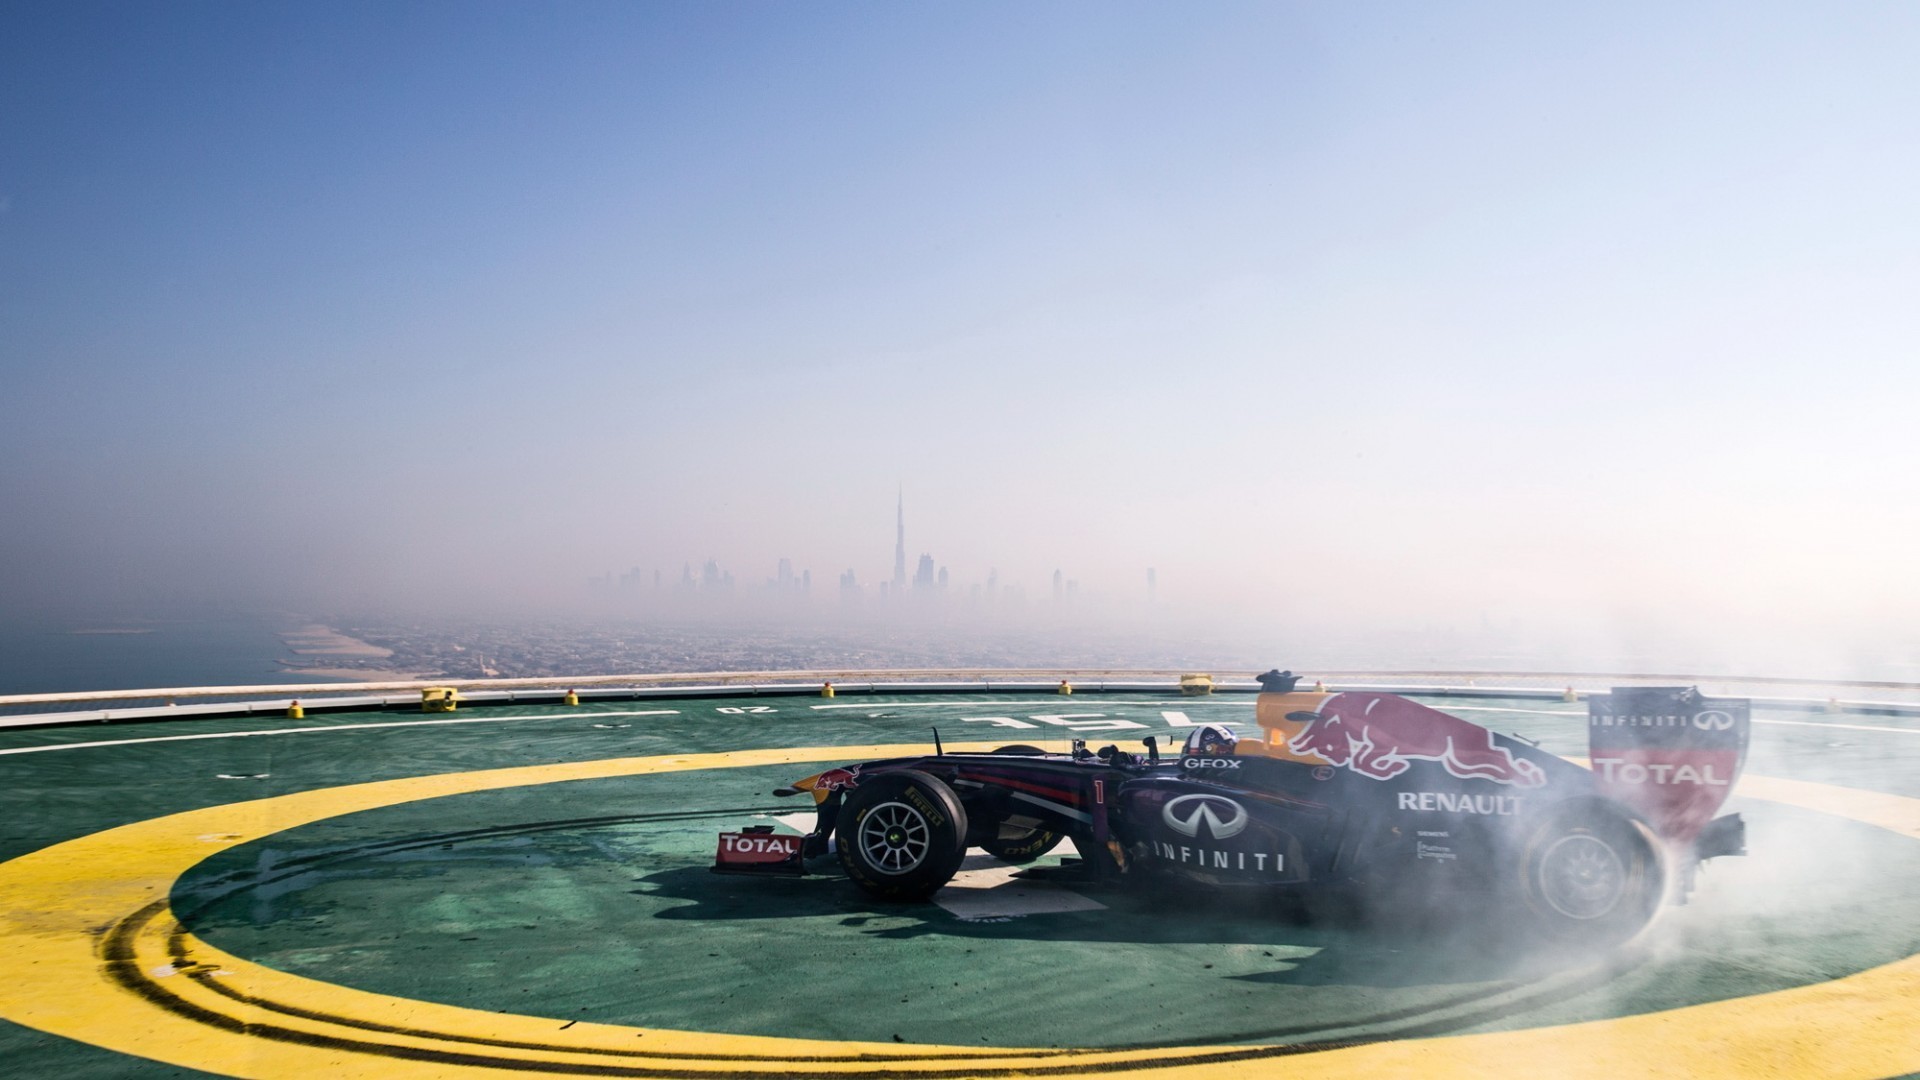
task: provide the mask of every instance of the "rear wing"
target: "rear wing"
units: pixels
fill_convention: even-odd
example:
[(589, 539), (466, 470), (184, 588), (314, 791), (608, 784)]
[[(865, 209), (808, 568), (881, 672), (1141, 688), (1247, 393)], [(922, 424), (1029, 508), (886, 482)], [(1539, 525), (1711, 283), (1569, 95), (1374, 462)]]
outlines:
[(1683, 845), (1692, 844), (1727, 799), (1744, 766), (1750, 738), (1750, 703), (1747, 699), (1707, 698), (1694, 687), (1616, 687), (1609, 693), (1589, 697), (1589, 744), (1593, 770), (1600, 792), (1640, 811), (1664, 840)]

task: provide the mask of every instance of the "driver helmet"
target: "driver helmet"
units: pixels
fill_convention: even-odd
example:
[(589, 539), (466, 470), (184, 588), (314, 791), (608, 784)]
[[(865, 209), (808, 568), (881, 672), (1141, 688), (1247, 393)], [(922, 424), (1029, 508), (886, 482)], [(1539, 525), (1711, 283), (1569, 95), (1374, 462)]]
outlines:
[(1213, 725), (1205, 725), (1195, 730), (1188, 736), (1183, 749), (1183, 756), (1229, 756), (1235, 753), (1237, 738), (1229, 729)]

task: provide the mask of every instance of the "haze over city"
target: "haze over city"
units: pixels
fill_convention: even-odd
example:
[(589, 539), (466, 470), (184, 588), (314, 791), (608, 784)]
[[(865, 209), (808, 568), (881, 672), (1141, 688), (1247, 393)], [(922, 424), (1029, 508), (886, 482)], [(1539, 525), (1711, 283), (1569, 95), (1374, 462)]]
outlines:
[[(1910, 5), (1286, 5), (976, 4), (950, 8), (725, 4), (19, 4), (0, 11), (0, 623), (25, 626), (204, 609), (393, 617), (730, 619), (762, 628), (935, 610), (979, 633), (1184, 633), (1259, 642), (1337, 639), (1386, 666), (1411, 662), (1436, 639), (1568, 664), (1618, 657), (1920, 679), (1919, 460), (1911, 417), (1920, 382), (1920, 10)], [(732, 590), (680, 587), (712, 562)]]

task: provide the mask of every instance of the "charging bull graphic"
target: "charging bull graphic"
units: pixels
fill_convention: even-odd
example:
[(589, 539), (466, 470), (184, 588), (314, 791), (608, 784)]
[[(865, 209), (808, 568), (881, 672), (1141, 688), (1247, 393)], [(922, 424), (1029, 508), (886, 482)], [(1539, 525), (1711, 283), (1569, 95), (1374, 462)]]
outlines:
[(1390, 694), (1337, 693), (1322, 702), (1317, 712), (1291, 712), (1287, 718), (1308, 725), (1287, 744), (1295, 754), (1315, 754), (1329, 762), (1378, 780), (1388, 780), (1406, 771), (1413, 759), (1438, 761), (1452, 777), (1481, 779), (1521, 787), (1537, 787), (1547, 780), (1539, 766), (1515, 756), (1507, 749), (1494, 744), (1489, 730)]

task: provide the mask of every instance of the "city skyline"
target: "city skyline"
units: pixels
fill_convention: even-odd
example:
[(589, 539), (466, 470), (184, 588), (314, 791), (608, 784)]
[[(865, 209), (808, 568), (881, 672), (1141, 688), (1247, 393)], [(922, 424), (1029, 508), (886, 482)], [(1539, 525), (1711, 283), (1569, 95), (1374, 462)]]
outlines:
[[(715, 599), (757, 593), (764, 597), (799, 597), (812, 600), (812, 567), (805, 567), (796, 575), (791, 557), (774, 557), (774, 573), (757, 587), (741, 588), (733, 572), (711, 555), (701, 560), (697, 575), (693, 560), (684, 560), (679, 577), (669, 584), (662, 570), (656, 567), (649, 574), (637, 565), (617, 575), (611, 570), (586, 579), (589, 590), (632, 597), (644, 591), (657, 599), (664, 597)], [(868, 596), (883, 601), (909, 595), (922, 599), (952, 596), (994, 602), (1002, 597), (999, 569), (991, 566), (976, 580), (955, 582), (949, 565), (937, 562), (931, 552), (920, 552), (911, 577), (907, 572), (907, 550), (903, 483), (897, 490), (893, 572), (891, 580), (877, 581), (869, 591), (856, 566), (838, 573), (837, 599), (842, 603), (857, 602)], [(1052, 601), (1061, 604), (1080, 595), (1079, 579), (1065, 577), (1061, 567), (1053, 571)], [(1158, 600), (1157, 568), (1147, 566), (1142, 596), (1149, 605)], [(1014, 603), (1025, 603), (1025, 585), (1014, 582), (1006, 584), (1006, 596)], [(642, 590), (642, 583), (651, 580), (650, 588)]]
[[(144, 5), (28, 2), (0, 6), (0, 246), (0, 620), (59, 620), (72, 611), (293, 610), (539, 613), (580, 604), (590, 575), (669, 593), (689, 568), (753, 595), (783, 557), (812, 599), (912, 593), (922, 553), (952, 597), (1021, 586), (1031, 612), (1086, 611), (1146, 593), (1197, 622), (1393, 640), (1413, 627), (1525, 626), (1580, 653), (1815, 657), (1835, 671), (1920, 643), (1920, 447), (1910, 435), (1920, 313), (1920, 8), (1912, 5), (1289, 5), (1013, 4), (864, 8), (583, 0), (560, 11), (513, 5)], [(917, 487), (913, 535), (904, 535), (904, 476)]]

